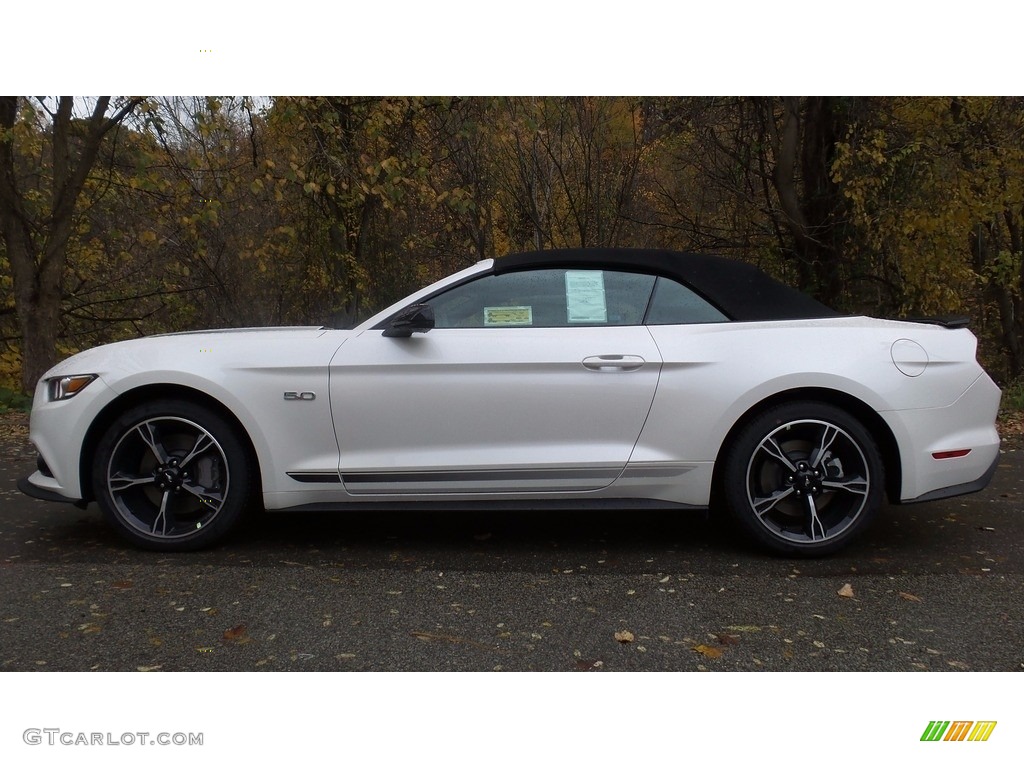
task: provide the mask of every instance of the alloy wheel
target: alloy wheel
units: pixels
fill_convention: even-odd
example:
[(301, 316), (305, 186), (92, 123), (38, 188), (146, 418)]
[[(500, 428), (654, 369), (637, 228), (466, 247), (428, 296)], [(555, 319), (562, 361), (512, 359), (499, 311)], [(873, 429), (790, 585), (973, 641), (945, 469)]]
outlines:
[(211, 433), (195, 422), (175, 416), (161, 416), (143, 420), (126, 429), (115, 444), (106, 467), (106, 485), (116, 515), (129, 526), (149, 538), (172, 540), (194, 535), (211, 524), (220, 513), (226, 501), (230, 483), (229, 464), (223, 448)]
[(865, 451), (848, 431), (828, 421), (813, 419), (799, 419), (784, 423), (771, 431), (759, 441), (749, 457), (745, 477), (747, 501), (755, 519), (771, 536), (795, 545), (822, 545), (840, 537), (855, 525), (867, 506), (873, 481)]

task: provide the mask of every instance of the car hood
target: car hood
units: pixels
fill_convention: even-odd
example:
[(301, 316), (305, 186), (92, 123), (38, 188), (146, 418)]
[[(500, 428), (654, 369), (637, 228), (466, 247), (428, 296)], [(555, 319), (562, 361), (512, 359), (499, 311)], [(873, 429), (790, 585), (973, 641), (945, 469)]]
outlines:
[(96, 374), (109, 382), (137, 372), (180, 371), (209, 371), (213, 369), (284, 367), (326, 365), (337, 348), (351, 335), (351, 331), (339, 331), (316, 326), (298, 327), (246, 328), (186, 332), (156, 335), (98, 346), (76, 354), (59, 363), (45, 374), (43, 378), (86, 373)]
[(328, 330), (322, 326), (276, 326), (272, 327), (252, 327), (213, 329), (187, 331), (158, 334), (141, 339), (156, 339), (172, 337), (205, 335), (216, 336), (227, 334), (262, 335), (277, 338), (284, 334), (305, 338), (319, 336)]

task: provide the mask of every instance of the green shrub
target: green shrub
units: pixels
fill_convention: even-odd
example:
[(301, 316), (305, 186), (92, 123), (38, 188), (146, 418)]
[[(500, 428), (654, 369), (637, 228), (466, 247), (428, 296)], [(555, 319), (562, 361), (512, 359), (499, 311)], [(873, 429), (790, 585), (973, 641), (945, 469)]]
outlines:
[(0, 413), (13, 410), (20, 411), (26, 411), (30, 410), (32, 402), (32, 398), (20, 392), (4, 387), (0, 386)]
[(1020, 378), (1002, 388), (1001, 410), (1005, 413), (1017, 413), (1024, 412), (1024, 378)]

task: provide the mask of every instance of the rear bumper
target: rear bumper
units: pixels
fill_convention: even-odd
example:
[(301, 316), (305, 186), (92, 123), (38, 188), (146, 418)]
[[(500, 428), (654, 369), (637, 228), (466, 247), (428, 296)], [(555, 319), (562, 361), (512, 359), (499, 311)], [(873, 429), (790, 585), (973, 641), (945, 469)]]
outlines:
[[(945, 407), (916, 409), (885, 412), (881, 414), (889, 424), (900, 447), (902, 475), (900, 502), (907, 503), (948, 497), (978, 491), (988, 484), (998, 463), (1000, 440), (995, 426), (1001, 394), (998, 388), (984, 372), (956, 401)], [(967, 452), (954, 456), (943, 456), (949, 452)]]
[(988, 485), (995, 473), (1000, 459), (997, 453), (989, 467), (982, 476), (976, 480), (934, 490), (915, 498), (901, 501), (902, 504), (910, 504), (931, 501), (978, 492), (982, 490)]

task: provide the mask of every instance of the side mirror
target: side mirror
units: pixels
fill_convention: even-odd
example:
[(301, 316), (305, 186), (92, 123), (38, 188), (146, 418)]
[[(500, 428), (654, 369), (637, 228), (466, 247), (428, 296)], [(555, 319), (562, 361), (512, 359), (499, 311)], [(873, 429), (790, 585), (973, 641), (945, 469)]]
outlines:
[(408, 307), (400, 312), (391, 320), (382, 335), (386, 337), (406, 338), (417, 332), (426, 332), (433, 328), (435, 324), (433, 309), (428, 304), (416, 304)]

